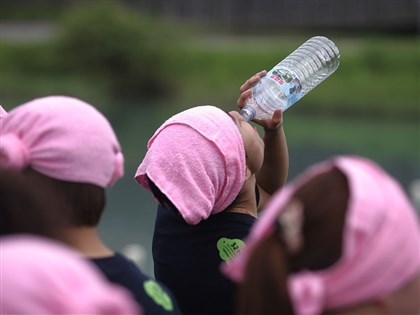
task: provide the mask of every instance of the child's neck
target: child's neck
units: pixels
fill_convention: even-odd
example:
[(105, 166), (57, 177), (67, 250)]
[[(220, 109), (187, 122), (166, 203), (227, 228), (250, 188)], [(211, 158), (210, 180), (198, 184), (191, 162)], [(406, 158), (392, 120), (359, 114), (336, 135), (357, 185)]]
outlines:
[(255, 217), (257, 217), (257, 204), (255, 190), (255, 178), (251, 178), (250, 180), (246, 180), (242, 188), (234, 202), (224, 211), (230, 212), (245, 213)]
[(257, 212), (256, 210), (254, 211), (248, 208), (240, 207), (230, 206), (224, 211), (231, 212), (247, 214), (256, 218), (257, 218)]
[(108, 257), (114, 255), (114, 252), (109, 248), (104, 243), (100, 238), (97, 231), (96, 227), (90, 227), (85, 226), (81, 227), (72, 227), (67, 229), (65, 233), (65, 242), (70, 246), (84, 255), (90, 258), (99, 258)]

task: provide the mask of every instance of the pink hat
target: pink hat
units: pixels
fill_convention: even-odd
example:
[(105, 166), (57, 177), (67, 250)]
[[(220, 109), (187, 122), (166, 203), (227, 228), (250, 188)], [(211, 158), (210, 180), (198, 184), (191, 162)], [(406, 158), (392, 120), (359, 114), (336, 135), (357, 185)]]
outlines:
[(110, 186), (123, 175), (123, 156), (118, 141), (110, 124), (104, 116), (92, 106), (78, 99), (62, 96), (50, 96), (33, 100), (10, 111), (8, 115), (2, 119), (0, 149), (0, 164), (2, 168), (11, 168), (20, 170), (30, 167), (46, 176), (65, 181), (95, 184), (104, 188)]
[(214, 106), (198, 106), (182, 112), (170, 118), (158, 129), (148, 143), (148, 150), (135, 175), (137, 182), (150, 191), (147, 176), (177, 208), (187, 223), (196, 224), (214, 214), (222, 211), (236, 198), (245, 180), (246, 168), (244, 144), (239, 130), (227, 113)]
[(7, 112), (0, 104), (0, 120), (6, 116), (7, 116)]
[(420, 232), (417, 215), (400, 185), (374, 162), (358, 157), (347, 157), (343, 156), (312, 166), (284, 189), (274, 195), (246, 241), (247, 246), (231, 264), (221, 266), (227, 275), (237, 281), (241, 281), (248, 258), (253, 248), (259, 241), (273, 232), (280, 213), (298, 188), (316, 176), (335, 167), (342, 171), (349, 183), (350, 194), (344, 232), (344, 246), (342, 255), (339, 261), (331, 267), (321, 271), (304, 271), (289, 276), (289, 292), (297, 315), (319, 315), (324, 310), (335, 309), (385, 296), (399, 289), (420, 271)]
[(0, 238), (2, 276), (1, 281), (2, 290), (0, 296), (1, 314), (85, 314), (106, 315), (110, 314), (119, 315), (140, 315), (141, 311), (129, 292), (121, 287), (109, 283), (96, 269), (74, 251), (57, 242), (37, 237), (20, 235)]

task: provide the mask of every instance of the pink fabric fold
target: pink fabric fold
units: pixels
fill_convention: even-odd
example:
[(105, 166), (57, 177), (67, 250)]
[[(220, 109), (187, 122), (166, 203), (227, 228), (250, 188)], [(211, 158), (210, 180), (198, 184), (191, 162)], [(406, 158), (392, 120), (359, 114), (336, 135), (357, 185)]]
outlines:
[(75, 98), (60, 96), (48, 96), (50, 97), (39, 98), (19, 106), (10, 111), (8, 115), (3, 118), (0, 131), (0, 167), (22, 170), (29, 166), (40, 173), (53, 178), (66, 181), (95, 184), (104, 188), (110, 186), (123, 175), (123, 169), (124, 159), (116, 136), (108, 120), (97, 110), (91, 105)]
[(222, 268), (227, 275), (237, 281), (241, 281), (249, 255), (256, 243), (271, 233), (280, 213), (298, 188), (315, 176), (335, 167), (342, 171), (348, 179), (350, 190), (350, 199), (348, 205), (344, 234), (344, 247), (342, 256), (338, 262), (328, 269), (316, 272), (304, 271), (289, 276), (289, 290), (297, 315), (318, 315), (323, 310), (335, 309), (367, 301), (385, 296), (399, 289), (420, 271), (420, 231), (417, 213), (402, 188), (395, 180), (376, 164), (368, 159), (352, 156), (340, 156), (328, 161), (312, 166), (284, 189), (275, 194), (258, 222), (253, 228), (246, 242), (247, 246), (229, 265), (223, 265)]
[(51, 315), (59, 314), (134, 315), (142, 313), (130, 293), (121, 287), (109, 283), (93, 266), (72, 250), (57, 242), (37, 237), (20, 235), (0, 238), (1, 262), (1, 292), (0, 296), (1, 314), (7, 315), (16, 314), (36, 314)]
[(5, 117), (8, 114), (6, 110), (0, 105), (0, 122), (1, 120), (1, 119)]
[(229, 115), (217, 107), (211, 106), (198, 106), (182, 112), (170, 118), (157, 130), (148, 143), (148, 150), (135, 175), (136, 182), (150, 191), (147, 175), (161, 191), (176, 207), (188, 224), (196, 224), (214, 214), (224, 210), (236, 197), (242, 187), (245, 178), (246, 168), (244, 145), (239, 130)]

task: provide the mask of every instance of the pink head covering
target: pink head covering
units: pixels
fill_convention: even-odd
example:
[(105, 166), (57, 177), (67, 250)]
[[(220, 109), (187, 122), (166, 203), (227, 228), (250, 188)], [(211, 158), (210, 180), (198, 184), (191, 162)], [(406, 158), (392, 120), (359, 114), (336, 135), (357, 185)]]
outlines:
[(176, 207), (188, 224), (196, 224), (214, 214), (222, 211), (232, 202), (239, 192), (244, 182), (246, 170), (245, 153), (243, 141), (239, 130), (227, 113), (214, 106), (198, 106), (182, 112), (170, 118), (158, 129), (148, 143), (148, 150), (135, 175), (137, 182), (150, 191), (146, 176), (161, 190)]
[(7, 116), (7, 112), (0, 104), (0, 120), (6, 116)]
[(1, 314), (42, 314), (46, 315), (61, 314), (129, 315), (141, 314), (141, 311), (128, 291), (110, 283), (92, 266), (75, 252), (60, 243), (41, 238), (23, 235), (0, 238), (2, 275), (1, 280), (2, 290), (0, 296)]
[(21, 170), (29, 166), (40, 173), (55, 179), (74, 182), (95, 184), (104, 188), (110, 186), (123, 175), (123, 156), (118, 141), (110, 124), (104, 116), (92, 106), (78, 99), (62, 96), (51, 96), (33, 100), (14, 109), (3, 119), (0, 134), (0, 167)]
[(342, 256), (338, 262), (331, 267), (321, 271), (303, 271), (289, 276), (289, 292), (297, 315), (319, 315), (324, 310), (335, 309), (385, 296), (399, 289), (420, 270), (420, 231), (416, 212), (398, 183), (373, 162), (363, 158), (342, 156), (313, 166), (285, 188), (274, 195), (259, 221), (253, 228), (247, 240), (247, 246), (231, 264), (221, 266), (227, 275), (238, 282), (242, 279), (247, 261), (253, 247), (262, 239), (274, 231), (274, 227), (283, 208), (290, 200), (297, 189), (317, 175), (336, 167), (347, 177), (350, 193), (344, 231), (344, 246)]

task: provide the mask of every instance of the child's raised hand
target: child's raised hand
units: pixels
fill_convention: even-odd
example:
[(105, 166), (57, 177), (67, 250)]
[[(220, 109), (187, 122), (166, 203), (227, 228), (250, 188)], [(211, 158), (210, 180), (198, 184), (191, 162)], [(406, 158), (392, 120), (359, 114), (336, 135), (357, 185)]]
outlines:
[(266, 131), (271, 130), (277, 130), (282, 126), (283, 122), (283, 114), (281, 110), (280, 109), (276, 109), (273, 113), (272, 118), (263, 120), (255, 119), (252, 121), (259, 125), (263, 127)]
[[(240, 88), (240, 96), (237, 101), (237, 106), (241, 109), (245, 106), (247, 98), (251, 96), (252, 92), (252, 86), (255, 84), (263, 77), (268, 73), (264, 70), (259, 72), (247, 80)], [(271, 119), (263, 120), (255, 119), (252, 121), (263, 127), (267, 130), (277, 130), (282, 126), (283, 122), (283, 116), (282, 111), (278, 109), (274, 111)]]
[(259, 72), (247, 80), (240, 88), (240, 96), (237, 101), (237, 106), (241, 109), (245, 106), (245, 102), (248, 97), (251, 96), (252, 92), (251, 87), (255, 84), (264, 76), (268, 73), (264, 70)]

